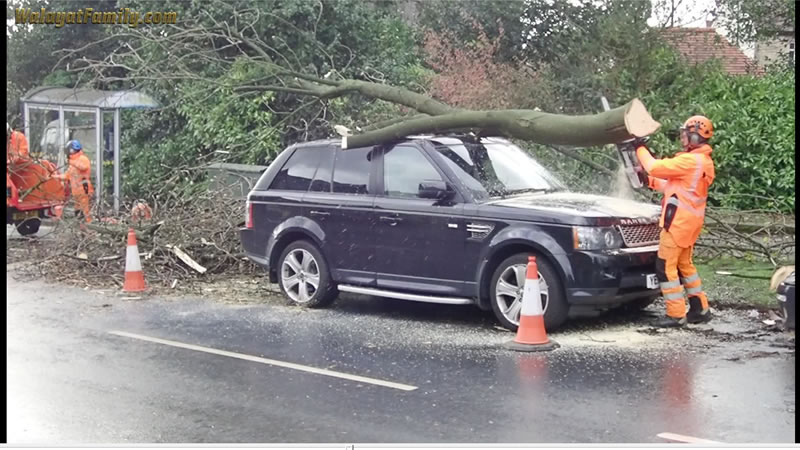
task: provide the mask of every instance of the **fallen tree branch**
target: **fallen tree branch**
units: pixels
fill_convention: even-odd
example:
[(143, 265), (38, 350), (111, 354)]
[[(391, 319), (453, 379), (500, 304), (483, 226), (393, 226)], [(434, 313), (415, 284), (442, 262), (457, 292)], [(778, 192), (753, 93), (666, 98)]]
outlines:
[(168, 245), (166, 247), (168, 248), (182, 261), (197, 272), (203, 274), (208, 270), (206, 268), (199, 264), (187, 254), (176, 246)]

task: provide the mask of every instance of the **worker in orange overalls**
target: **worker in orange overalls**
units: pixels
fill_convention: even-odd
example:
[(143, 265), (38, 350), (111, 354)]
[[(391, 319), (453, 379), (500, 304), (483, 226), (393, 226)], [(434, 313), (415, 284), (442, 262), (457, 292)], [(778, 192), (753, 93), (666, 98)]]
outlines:
[(29, 158), (29, 154), (28, 141), (24, 134), (11, 128), (9, 123), (7, 121), (7, 164), (15, 163), (20, 160)]
[(82, 144), (77, 140), (72, 140), (67, 143), (67, 148), (69, 151), (69, 166), (66, 172), (55, 176), (55, 178), (69, 181), (71, 191), (74, 201), (76, 216), (82, 215), (87, 223), (92, 221), (89, 210), (90, 198), (94, 191), (91, 181), (91, 166), (90, 161), (86, 155), (82, 152)]
[[(703, 116), (691, 116), (680, 129), (680, 138), (684, 149), (671, 158), (655, 159), (646, 145), (638, 145), (636, 152), (642, 166), (647, 173), (649, 186), (664, 193), (660, 223), (661, 229), (656, 271), (666, 306), (666, 316), (653, 324), (658, 327), (680, 327), (688, 323), (702, 323), (711, 320), (707, 296), (704, 292), (697, 270), (692, 261), (693, 247), (700, 234), (704, 219), (708, 190), (715, 177), (715, 168), (711, 156), (712, 149), (708, 142), (714, 133), (711, 121)], [(687, 315), (684, 293), (688, 295), (690, 308)]]

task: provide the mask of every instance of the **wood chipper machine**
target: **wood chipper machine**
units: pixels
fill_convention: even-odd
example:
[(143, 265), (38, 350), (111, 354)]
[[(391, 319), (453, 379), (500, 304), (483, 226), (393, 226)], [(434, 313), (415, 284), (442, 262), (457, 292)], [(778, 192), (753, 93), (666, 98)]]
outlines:
[(59, 218), (67, 197), (67, 193), (64, 182), (51, 176), (59, 173), (57, 167), (49, 161), (26, 158), (21, 158), (14, 161), (7, 160), (7, 225), (13, 223), (20, 235), (28, 236), (38, 232), (42, 219), (50, 217)]

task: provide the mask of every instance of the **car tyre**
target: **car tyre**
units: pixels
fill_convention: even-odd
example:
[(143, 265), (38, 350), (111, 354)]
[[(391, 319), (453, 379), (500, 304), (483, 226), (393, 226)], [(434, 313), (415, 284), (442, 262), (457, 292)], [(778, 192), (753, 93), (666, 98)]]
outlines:
[(278, 282), (281, 290), (289, 300), (293, 304), (310, 308), (317, 308), (326, 306), (333, 302), (338, 295), (338, 291), (332, 281), (327, 263), (319, 249), (310, 242), (302, 240), (290, 243), (284, 250), (279, 258), (278, 277)]
[(32, 235), (37, 233), (39, 229), (42, 221), (38, 218), (29, 218), (17, 224), (16, 227), (17, 232), (21, 235), (24, 236)]
[[(506, 328), (512, 331), (517, 331), (519, 320), (519, 313), (507, 312), (517, 298), (512, 292), (519, 292), (519, 305), (514, 305), (514, 309), (521, 309), (521, 293), (524, 282), (529, 253), (519, 253), (503, 260), (496, 268), (490, 281), (489, 291), (491, 307), (498, 321)], [(535, 254), (541, 285), (545, 327), (547, 331), (555, 330), (567, 320), (569, 310), (564, 289), (557, 272), (549, 261), (543, 257)], [(499, 286), (501, 279), (505, 282)]]

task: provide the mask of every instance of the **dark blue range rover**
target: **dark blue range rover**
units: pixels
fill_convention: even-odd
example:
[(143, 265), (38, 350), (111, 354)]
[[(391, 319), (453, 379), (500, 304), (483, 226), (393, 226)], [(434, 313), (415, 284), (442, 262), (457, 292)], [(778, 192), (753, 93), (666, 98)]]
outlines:
[(572, 193), (527, 153), (505, 139), (452, 136), (410, 138), (381, 146), (342, 150), (339, 139), (296, 144), (283, 151), (268, 168), (248, 196), (246, 226), (240, 230), (242, 243), (248, 258), (267, 268), (271, 282), (277, 282), (291, 302), (315, 308), (330, 304), (340, 291), (433, 303), (476, 305), (485, 311), (491, 309), (504, 326), (515, 331), (518, 324), (527, 257), (536, 254), (547, 329), (557, 328), (572, 314), (607, 309), (624, 304), (644, 307), (660, 295), (654, 270), (658, 237), (658, 206), (602, 196)]

